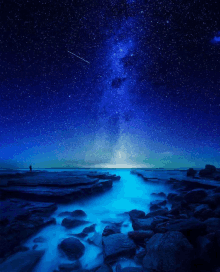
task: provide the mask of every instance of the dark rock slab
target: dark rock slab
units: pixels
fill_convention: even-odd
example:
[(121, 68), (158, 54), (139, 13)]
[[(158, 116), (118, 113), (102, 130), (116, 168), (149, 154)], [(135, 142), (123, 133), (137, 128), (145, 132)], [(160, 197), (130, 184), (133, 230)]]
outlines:
[(197, 171), (192, 168), (189, 168), (187, 171), (187, 176), (195, 177), (194, 176), (196, 175)]
[(187, 203), (200, 203), (203, 199), (207, 197), (208, 195), (207, 191), (203, 189), (195, 189), (185, 194), (184, 199)]
[(133, 256), (135, 253), (135, 248), (136, 248), (135, 244), (132, 239), (130, 239), (127, 235), (123, 234), (113, 234), (109, 236), (103, 236), (103, 245), (104, 259), (106, 263), (108, 263), (116, 261), (119, 257), (126, 256)]
[(0, 265), (0, 271), (3, 272), (31, 272), (35, 266), (44, 254), (44, 251), (30, 250), (29, 251), (23, 252), (19, 252), (12, 256)]
[(209, 218), (209, 217), (213, 217), (214, 215), (214, 213), (212, 209), (210, 209), (208, 204), (202, 204), (198, 206), (194, 209), (194, 216), (197, 218), (201, 219), (203, 221)]
[(78, 219), (70, 218), (64, 218), (62, 221), (61, 225), (69, 229), (72, 228), (83, 225), (89, 223), (89, 221), (82, 220)]
[(199, 175), (202, 177), (212, 177), (214, 173), (218, 172), (217, 171), (216, 167), (212, 165), (207, 165), (204, 167), (206, 168), (199, 171)]
[(85, 251), (85, 246), (80, 242), (81, 241), (75, 238), (71, 237), (65, 239), (59, 244), (59, 248), (63, 251), (70, 260), (76, 260), (80, 258), (83, 255)]
[(54, 203), (31, 202), (23, 201), (15, 199), (1, 201), (0, 214), (0, 218), (6, 218), (8, 223), (1, 226), (0, 239), (1, 240), (0, 247), (0, 257), (5, 257), (12, 253), (16, 252), (16, 248), (18, 248), (21, 242), (25, 240), (29, 237), (37, 232), (42, 228), (50, 224), (54, 224), (56, 221), (52, 218), (47, 218), (58, 208)]
[(176, 231), (172, 231), (164, 234), (155, 234), (148, 242), (146, 246), (147, 253), (143, 260), (143, 267), (152, 271), (169, 272), (182, 272), (191, 271), (191, 263), (193, 259), (193, 247), (184, 236), (182, 233)]

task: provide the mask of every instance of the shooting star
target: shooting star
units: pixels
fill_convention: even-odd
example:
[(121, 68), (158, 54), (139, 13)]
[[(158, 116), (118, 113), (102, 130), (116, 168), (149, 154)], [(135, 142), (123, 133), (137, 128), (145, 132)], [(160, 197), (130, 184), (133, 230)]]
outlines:
[(86, 60), (75, 54), (69, 51), (68, 52), (73, 55), (86, 62), (89, 64), (91, 63)]

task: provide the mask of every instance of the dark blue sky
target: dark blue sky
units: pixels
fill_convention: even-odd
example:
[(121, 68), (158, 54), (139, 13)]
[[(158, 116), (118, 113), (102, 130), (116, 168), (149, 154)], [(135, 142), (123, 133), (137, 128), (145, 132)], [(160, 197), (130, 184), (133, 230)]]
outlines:
[(208, 163), (220, 167), (220, 38), (220, 19), (217, 1), (194, 1), (154, 0), (74, 1), (5, 1), (0, 1), (0, 91), (0, 167), (26, 167), (31, 163), (36, 167), (177, 167), (202, 167)]

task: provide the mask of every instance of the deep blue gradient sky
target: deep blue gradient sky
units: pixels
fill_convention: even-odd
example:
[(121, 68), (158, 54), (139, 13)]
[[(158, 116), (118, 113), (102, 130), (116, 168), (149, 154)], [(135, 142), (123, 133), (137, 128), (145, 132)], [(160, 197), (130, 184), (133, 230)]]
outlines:
[(60, 1), (56, 0), (36, 1), (17, 0), (13, 1), (3, 0), (0, 5), (0, 167), (28, 167), (31, 163), (34, 168), (53, 167), (162, 167), (167, 168), (190, 167), (203, 167), (207, 162), (220, 168), (220, 19), (217, 1), (135, 0), (88, 0)]

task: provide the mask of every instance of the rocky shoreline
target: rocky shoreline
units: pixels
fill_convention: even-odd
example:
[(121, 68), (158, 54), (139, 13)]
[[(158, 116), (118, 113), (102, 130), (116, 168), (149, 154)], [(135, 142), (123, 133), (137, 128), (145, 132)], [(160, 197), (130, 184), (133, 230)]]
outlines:
[[(72, 234), (72, 236), (61, 241), (58, 247), (70, 262), (61, 264), (54, 272), (71, 271), (112, 272), (112, 266), (114, 263), (116, 272), (139, 272), (143, 271), (150, 272), (220, 272), (220, 184), (218, 185), (197, 179), (193, 182), (188, 180), (179, 180), (171, 178), (165, 181), (176, 192), (167, 194), (163, 192), (153, 194), (158, 199), (150, 203), (150, 212), (143, 210), (132, 210), (125, 214), (130, 217), (133, 230), (125, 234), (120, 231), (124, 220), (109, 220), (102, 233), (98, 233), (94, 224), (84, 228), (81, 233)], [(103, 250), (103, 264), (91, 270), (82, 269), (82, 265), (79, 260), (85, 254), (85, 247), (83, 242), (94, 244)], [(73, 230), (76, 226), (88, 224), (87, 217), (84, 211), (79, 210), (68, 212), (61, 214), (66, 217), (62, 220), (62, 225), (69, 230)], [(9, 271), (15, 262), (24, 258), (25, 254), (29, 254), (30, 263), (26, 264), (30, 268), (33, 262), (40, 259), (43, 254), (40, 250), (30, 250), (25, 252), (19, 252), (4, 262), (0, 266), (0, 271)], [(118, 263), (121, 258), (128, 258), (134, 261), (137, 265), (133, 267), (122, 268)], [(140, 176), (146, 182), (160, 182), (160, 179), (147, 178), (147, 172), (136, 170), (131, 173)], [(51, 204), (47, 203), (49, 210), (56, 208)], [(22, 271), (32, 271), (26, 268)], [(98, 176), (91, 175), (93, 179)], [(214, 178), (216, 181), (216, 172)]]

